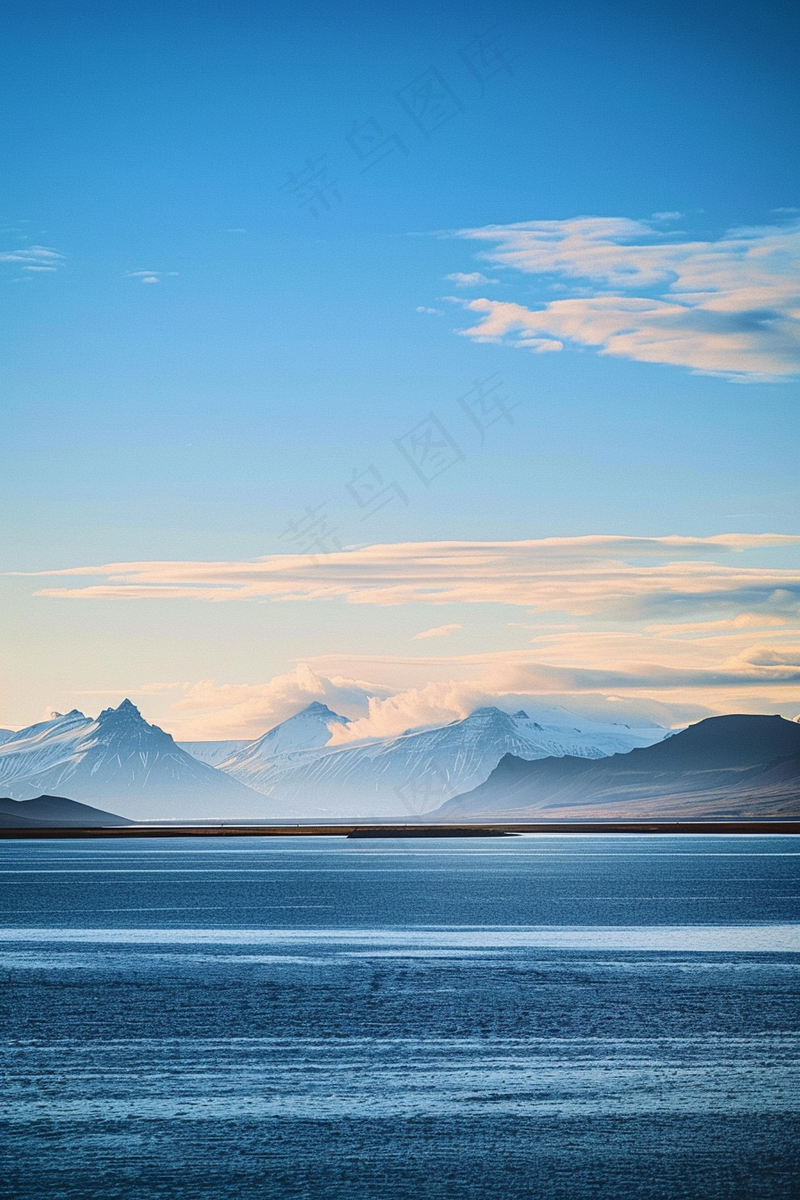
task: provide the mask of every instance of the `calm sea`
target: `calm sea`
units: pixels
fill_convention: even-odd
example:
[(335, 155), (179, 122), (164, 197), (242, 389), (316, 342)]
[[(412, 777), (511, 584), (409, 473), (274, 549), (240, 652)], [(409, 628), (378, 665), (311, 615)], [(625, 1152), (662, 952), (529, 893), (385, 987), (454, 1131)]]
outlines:
[(537, 837), (461, 841), (350, 841), (334, 838), (1, 843), (3, 1134), (0, 1193), (25, 1200), (298, 1197), (344, 1200), (496, 1198), (745, 1200), (800, 1197), (800, 840), (787, 837)]

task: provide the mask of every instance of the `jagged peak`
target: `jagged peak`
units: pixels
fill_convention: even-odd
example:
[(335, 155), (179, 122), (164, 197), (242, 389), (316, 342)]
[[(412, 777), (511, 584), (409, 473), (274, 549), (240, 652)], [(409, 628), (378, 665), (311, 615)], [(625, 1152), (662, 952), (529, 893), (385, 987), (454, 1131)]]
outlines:
[(298, 712), (295, 716), (301, 716), (306, 713), (316, 715), (323, 715), (334, 719), (339, 722), (346, 723), (350, 723), (350, 719), (337, 713), (329, 708), (324, 702), (314, 701)]
[(107, 719), (113, 715), (136, 717), (142, 719), (140, 711), (127, 697), (115, 708), (111, 706), (101, 711), (97, 720)]
[(509, 719), (508, 714), (495, 706), (481, 706), (473, 711), (467, 719), (479, 717), (485, 718), (490, 717), (495, 718), (499, 717)]

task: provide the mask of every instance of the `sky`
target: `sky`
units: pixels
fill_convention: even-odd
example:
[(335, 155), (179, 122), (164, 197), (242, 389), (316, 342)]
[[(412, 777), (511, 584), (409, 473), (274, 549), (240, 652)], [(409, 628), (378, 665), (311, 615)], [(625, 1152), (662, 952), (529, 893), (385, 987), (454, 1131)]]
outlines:
[(5, 0), (2, 57), (4, 192), (0, 254), (3, 382), (3, 690), (0, 726), (16, 729), (73, 706), (93, 714), (129, 695), (149, 718), (180, 738), (254, 737), (315, 699), (355, 719), (353, 736), (384, 735), (462, 717), (484, 702), (675, 726), (721, 711), (800, 713), (800, 159), (799, 9), (790, 3), (412, 3), (94, 2)]

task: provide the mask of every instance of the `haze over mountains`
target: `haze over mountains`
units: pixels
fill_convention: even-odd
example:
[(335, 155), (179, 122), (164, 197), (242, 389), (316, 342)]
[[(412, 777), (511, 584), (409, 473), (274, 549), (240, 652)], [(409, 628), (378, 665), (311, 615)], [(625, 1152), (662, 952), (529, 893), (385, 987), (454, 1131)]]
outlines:
[(438, 819), (459, 820), (481, 815), (555, 820), (707, 817), (754, 819), (765, 816), (800, 817), (800, 724), (776, 716), (732, 715), (707, 719), (654, 745), (594, 761), (570, 757), (528, 761), (507, 754), (483, 784), (445, 803), (435, 815)]
[(291, 816), (399, 816), (430, 811), (449, 798), (484, 781), (503, 755), (510, 752), (527, 759), (568, 754), (595, 758), (661, 739), (667, 731), (654, 725), (636, 731), (623, 724), (577, 723), (564, 711), (564, 724), (541, 724), (520, 711), (512, 716), (495, 708), (482, 708), (466, 718), (435, 729), (413, 730), (399, 737), (331, 745), (332, 731), (350, 722), (317, 701), (252, 742), (175, 743), (169, 734), (145, 721), (134, 704), (126, 700), (116, 709), (105, 709), (96, 720), (74, 710), (11, 735), (0, 747), (0, 791), (17, 800), (67, 792), (73, 799), (112, 808), (131, 819), (216, 818), (266, 819)]

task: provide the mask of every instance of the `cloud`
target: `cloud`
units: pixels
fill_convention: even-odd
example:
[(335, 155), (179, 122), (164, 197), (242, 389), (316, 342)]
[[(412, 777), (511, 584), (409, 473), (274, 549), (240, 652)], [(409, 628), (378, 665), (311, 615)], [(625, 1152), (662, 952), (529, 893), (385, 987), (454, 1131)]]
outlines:
[[(628, 537), (601, 535), (502, 542), (449, 542), (378, 544), (317, 556), (285, 554), (241, 562), (134, 562), (70, 568), (52, 572), (60, 582), (36, 592), (56, 599), (161, 601), (339, 603), (379, 606), (463, 604), (504, 605), (525, 609), (528, 619), (514, 624), (522, 647), (462, 655), (318, 655), (265, 685), (193, 685), (172, 712), (179, 721), (221, 736), (254, 735), (317, 698), (356, 719), (340, 739), (395, 734), (412, 727), (457, 719), (483, 703), (513, 703), (516, 696), (618, 696), (668, 704), (679, 720), (702, 711), (783, 711), (780, 705), (800, 703), (800, 569), (752, 565), (753, 552), (800, 545), (800, 535), (731, 533), (707, 537)], [(455, 622), (420, 631), (412, 640), (428, 642), (463, 627)]]
[[(558, 667), (535, 659), (530, 651), (517, 654), (498, 653), (443, 659), (350, 658), (336, 655), (327, 660), (301, 662), (294, 670), (262, 684), (221, 684), (206, 680), (186, 687), (184, 697), (172, 706), (165, 726), (179, 729), (180, 738), (256, 737), (317, 699), (352, 718), (350, 725), (333, 730), (332, 744), (343, 745), (367, 739), (399, 736), (409, 731), (463, 719), (480, 706), (494, 705), (510, 712), (523, 708), (536, 720), (569, 725), (578, 717), (610, 722), (677, 725), (725, 711), (781, 711), (793, 714), (797, 707), (799, 674), (797, 648), (774, 655), (769, 647), (755, 647), (735, 661), (702, 668), (663, 663)], [(419, 682), (397, 688), (398, 674), (415, 676)], [(438, 666), (446, 673), (442, 679), (431, 679)]]
[(386, 695), (385, 690), (378, 684), (366, 684), (360, 681), (329, 677), (319, 673), (306, 663), (299, 663), (293, 670), (261, 684), (229, 684), (217, 685), (211, 680), (204, 680), (187, 686), (183, 697), (170, 708), (172, 723), (178, 726), (182, 740), (213, 738), (255, 738), (302, 709), (315, 700), (326, 703), (335, 711), (357, 717), (366, 712), (369, 698)]
[(30, 273), (55, 273), (64, 262), (64, 256), (53, 248), (36, 245), (13, 250), (0, 252), (0, 262), (13, 264)]
[(435, 315), (440, 316), (444, 315), (443, 310), (431, 307), (423, 306), (417, 306), (415, 311), (422, 314)]
[(148, 270), (126, 271), (126, 277), (139, 279), (142, 284), (159, 284), (164, 277), (174, 277), (178, 275), (176, 271), (167, 272)]
[(492, 704), (510, 711), (522, 707), (537, 719), (559, 721), (552, 713), (554, 706), (566, 705), (570, 711), (591, 714), (593, 719), (634, 721), (678, 724), (716, 713), (735, 711), (794, 713), (800, 698), (800, 657), (797, 645), (780, 648), (751, 646), (728, 658), (713, 647), (703, 647), (693, 655), (668, 643), (656, 647), (645, 638), (628, 637), (628, 645), (603, 642), (596, 634), (587, 634), (570, 646), (567, 639), (549, 648), (550, 657), (571, 656), (575, 662), (548, 661), (548, 649), (492, 653), (451, 658), (384, 659), (331, 656), (314, 662), (314, 670), (357, 671), (382, 684), (392, 694), (370, 698), (367, 715), (336, 734), (337, 743), (378, 736), (394, 736), (411, 728), (462, 719), (480, 705)]
[(463, 624), (453, 623), (425, 630), (414, 635), (412, 640), (422, 640), (447, 636), (453, 632), (463, 629)]
[(385, 698), (369, 697), (367, 715), (344, 727), (334, 730), (332, 740), (333, 744), (342, 744), (365, 739), (397, 736), (412, 729), (443, 724), (462, 719), (486, 702), (485, 690), (478, 684), (449, 681), (444, 683), (430, 683), (423, 687), (411, 689)]
[[(280, 555), (244, 562), (145, 562), (71, 568), (55, 572), (64, 585), (44, 588), (36, 594), (60, 599), (185, 600), (313, 603), (322, 601), (379, 606), (462, 604), (506, 605), (525, 609), (529, 619), (517, 623), (524, 647), (470, 654), (317, 656), (265, 685), (230, 685), (224, 693), (211, 684), (195, 684), (173, 712), (196, 728), (254, 732), (319, 698), (357, 719), (340, 739), (396, 734), (411, 727), (457, 719), (478, 706), (516, 696), (610, 695), (666, 703), (683, 716), (700, 711), (782, 711), (782, 703), (800, 703), (800, 570), (783, 567), (742, 565), (738, 553), (800, 545), (799, 536), (772, 534), (724, 534), (706, 538), (589, 536), (506, 542), (440, 542), (366, 546), (322, 556)], [(455, 622), (420, 631), (413, 640), (430, 642), (462, 627)]]
[(458, 272), (449, 274), (444, 277), (447, 280), (455, 283), (458, 288), (466, 288), (488, 284), (495, 284), (499, 282), (497, 279), (490, 279), (481, 273), (477, 272), (465, 273)]
[(530, 222), (461, 230), (454, 236), (492, 246), (480, 255), (491, 263), (536, 276), (551, 287), (567, 279), (572, 295), (531, 308), (520, 303), (483, 298), (461, 302), (481, 320), (462, 334), (478, 342), (505, 342), (538, 352), (562, 349), (566, 343), (595, 348), (602, 354), (640, 361), (689, 367), (694, 373), (720, 375), (735, 381), (779, 381), (800, 374), (800, 222), (731, 230), (716, 241), (675, 241), (659, 224), (674, 215), (662, 213), (645, 222), (619, 217)]
[(713, 561), (738, 550), (799, 544), (799, 536), (768, 534), (729, 534), (706, 538), (592, 536), (504, 542), (448, 542), (379, 544), (318, 556), (287, 554), (240, 562), (127, 562), (32, 573), (60, 577), (98, 576), (101, 582), (82, 586), (44, 587), (36, 595), (67, 599), (173, 600), (190, 599), (218, 602), (239, 600), (306, 601), (342, 598), (350, 603), (383, 606), (412, 604), (508, 604), (534, 611), (633, 620), (721, 618), (749, 612), (796, 616), (800, 608), (800, 571), (788, 568), (750, 567)]

